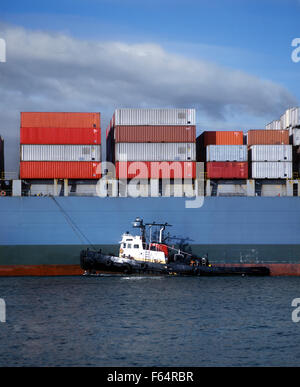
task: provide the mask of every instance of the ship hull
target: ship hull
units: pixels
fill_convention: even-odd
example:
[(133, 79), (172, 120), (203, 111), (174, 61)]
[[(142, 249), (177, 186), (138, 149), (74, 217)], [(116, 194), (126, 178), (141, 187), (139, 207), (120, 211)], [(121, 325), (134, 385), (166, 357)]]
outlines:
[(261, 276), (266, 276), (270, 275), (270, 270), (262, 265), (247, 266), (233, 265), (223, 265), (219, 266), (211, 265), (190, 265), (183, 262), (159, 263), (139, 261), (132, 259), (118, 257), (104, 254), (100, 251), (91, 251), (88, 249), (82, 251), (80, 255), (80, 265), (83, 270), (85, 270), (85, 274), (95, 274), (99, 271), (103, 273), (110, 272), (144, 275), (167, 275), (190, 276), (232, 276), (236, 275)]
[(54, 199), (47, 197), (2, 197), (0, 201), (0, 212), (2, 216), (0, 227), (0, 276), (5, 272), (16, 273), (17, 269), (23, 267), (25, 276), (30, 267), (45, 275), (57, 272), (66, 274), (81, 273), (79, 265), (80, 251), (90, 245), (109, 254), (117, 254), (120, 236), (124, 231), (132, 229), (130, 223), (137, 215), (149, 221), (166, 222), (172, 224), (171, 235), (177, 237), (174, 241), (174, 245), (183, 244), (195, 254), (200, 256), (207, 253), (210, 262), (219, 265), (229, 264), (258, 265), (273, 265), (271, 272), (287, 275), (299, 275), (300, 253), (299, 231), (300, 227), (300, 200), (295, 197), (205, 197), (202, 207), (194, 208), (187, 208), (186, 204), (194, 199), (176, 198), (137, 198), (58, 197)]

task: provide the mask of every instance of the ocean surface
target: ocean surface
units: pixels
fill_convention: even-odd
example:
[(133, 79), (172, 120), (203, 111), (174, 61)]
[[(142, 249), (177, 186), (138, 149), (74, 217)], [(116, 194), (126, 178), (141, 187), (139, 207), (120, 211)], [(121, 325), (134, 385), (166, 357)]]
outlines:
[(0, 366), (103, 366), (108, 367), (137, 366), (190, 367), (221, 366), (300, 366), (300, 322), (292, 322), (292, 312), (296, 309), (291, 305), (293, 298), (300, 298), (300, 277), (236, 277), (208, 278), (104, 276), (91, 277), (0, 278), (0, 298), (4, 299), (6, 306), (6, 322), (0, 322)]

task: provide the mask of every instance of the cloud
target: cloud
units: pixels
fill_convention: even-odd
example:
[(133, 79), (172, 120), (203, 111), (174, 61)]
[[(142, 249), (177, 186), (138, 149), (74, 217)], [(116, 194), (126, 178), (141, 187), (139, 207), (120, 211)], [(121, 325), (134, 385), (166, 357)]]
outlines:
[(258, 117), (269, 117), (272, 113), (276, 118), (289, 106), (297, 104), (296, 99), (282, 86), (273, 82), (256, 77), (241, 71), (225, 68), (206, 61), (193, 59), (166, 51), (159, 44), (128, 44), (121, 42), (84, 41), (62, 34), (32, 31), (21, 28), (1, 25), (0, 36), (6, 40), (7, 52), (7, 63), (0, 63), (0, 89), (2, 103), (0, 109), (0, 131), (6, 140), (6, 155), (8, 169), (16, 168), (18, 157), (19, 115), (20, 111), (99, 111), (104, 114), (102, 122), (105, 127), (115, 108), (120, 107), (195, 107), (202, 114), (212, 120), (225, 120), (231, 114), (248, 114)]

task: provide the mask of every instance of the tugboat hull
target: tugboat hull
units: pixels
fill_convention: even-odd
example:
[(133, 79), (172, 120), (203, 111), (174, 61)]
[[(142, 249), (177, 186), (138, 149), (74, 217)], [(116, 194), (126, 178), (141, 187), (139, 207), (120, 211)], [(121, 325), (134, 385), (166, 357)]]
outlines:
[(266, 276), (270, 275), (270, 270), (266, 267), (250, 267), (228, 266), (224, 267), (204, 266), (192, 266), (187, 264), (174, 262), (166, 264), (139, 261), (132, 259), (116, 257), (117, 256), (103, 254), (101, 251), (95, 251), (87, 249), (82, 251), (80, 257), (80, 265), (82, 269), (86, 271), (86, 274), (94, 274), (98, 272), (105, 273), (145, 274), (146, 275), (152, 274), (161, 275), (174, 275), (197, 276), (221, 276), (232, 275), (262, 276)]

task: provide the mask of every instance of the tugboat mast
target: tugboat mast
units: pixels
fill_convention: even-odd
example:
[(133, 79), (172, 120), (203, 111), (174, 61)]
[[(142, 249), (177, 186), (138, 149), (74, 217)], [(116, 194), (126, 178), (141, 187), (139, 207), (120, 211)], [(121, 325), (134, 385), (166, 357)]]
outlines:
[(159, 234), (159, 243), (163, 243), (163, 234), (165, 230), (166, 227), (171, 227), (173, 226), (167, 223), (167, 222), (163, 224), (161, 223), (151, 222), (153, 223), (143, 223), (143, 219), (137, 217), (133, 223), (133, 227), (136, 228), (140, 228), (141, 230), (141, 235), (144, 243), (146, 240), (146, 227), (149, 227), (150, 231), (150, 244), (152, 241), (152, 228), (153, 226), (158, 227), (160, 227)]

